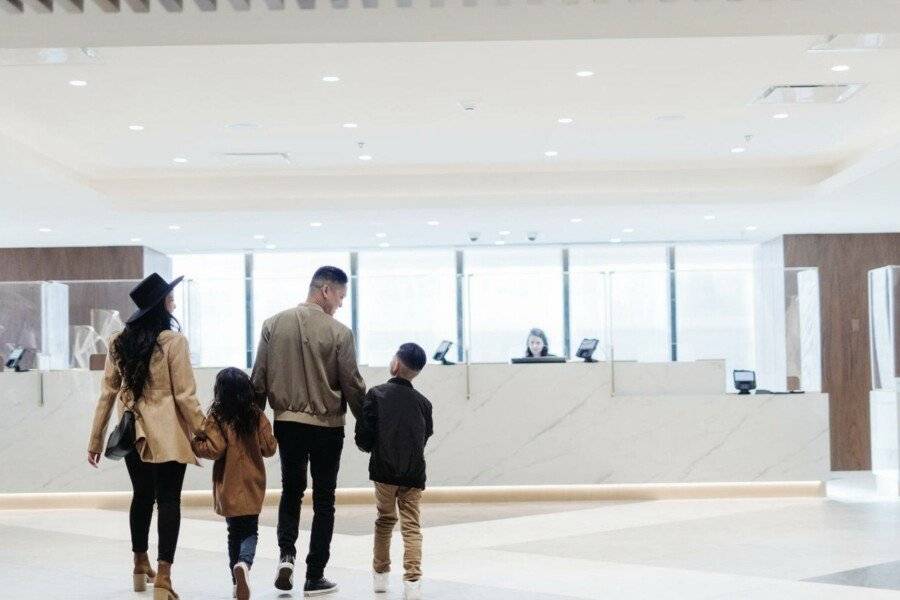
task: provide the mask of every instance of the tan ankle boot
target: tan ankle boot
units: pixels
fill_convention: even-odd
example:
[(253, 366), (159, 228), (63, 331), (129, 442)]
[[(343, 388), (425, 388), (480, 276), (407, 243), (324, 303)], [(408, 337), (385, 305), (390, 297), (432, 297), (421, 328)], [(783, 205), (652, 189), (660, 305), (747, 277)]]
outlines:
[(148, 583), (153, 583), (153, 580), (156, 579), (156, 573), (150, 565), (150, 559), (145, 552), (134, 552), (134, 571), (131, 572), (134, 579), (134, 591), (139, 592), (146, 591)]
[(158, 573), (155, 579), (154, 588), (154, 600), (179, 600), (179, 596), (175, 592), (172, 586), (171, 577), (171, 563), (163, 561), (158, 561)]

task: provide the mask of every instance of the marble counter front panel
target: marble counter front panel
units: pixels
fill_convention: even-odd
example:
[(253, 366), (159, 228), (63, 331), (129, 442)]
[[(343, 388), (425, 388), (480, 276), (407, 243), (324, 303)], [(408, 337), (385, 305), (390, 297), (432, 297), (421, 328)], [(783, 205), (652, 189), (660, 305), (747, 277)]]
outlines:
[[(483, 365), (429, 366), (415, 383), (434, 405), (435, 435), (426, 447), (430, 485), (484, 485), (805, 480), (824, 480), (829, 473), (828, 397), (821, 394), (740, 396), (689, 390), (689, 381), (682, 381), (680, 396), (650, 388), (649, 393), (612, 395), (609, 365), (571, 363), (539, 365)], [(44, 373), (0, 374), (0, 393), (9, 412), (0, 425), (0, 492), (120, 491), (130, 489), (122, 462), (103, 461), (98, 471), (86, 464), (86, 445), (101, 373), (81, 371), (61, 371)], [(346, 487), (367, 486), (367, 456), (356, 449), (352, 439), (353, 419), (349, 414), (339, 484)], [(189, 467), (184, 489), (209, 489), (211, 470), (207, 462), (204, 468)], [(207, 407), (217, 369), (196, 369), (200, 401)], [(630, 376), (616, 377), (617, 392), (626, 384), (636, 391), (640, 383), (640, 363), (633, 363)], [(385, 368), (362, 368), (368, 385), (382, 383), (389, 377)], [(695, 362), (696, 374), (713, 374), (720, 390), (723, 370)], [(276, 456), (268, 461), (270, 488), (279, 486), (279, 464)], [(645, 385), (658, 386), (660, 379), (651, 367), (645, 374)]]

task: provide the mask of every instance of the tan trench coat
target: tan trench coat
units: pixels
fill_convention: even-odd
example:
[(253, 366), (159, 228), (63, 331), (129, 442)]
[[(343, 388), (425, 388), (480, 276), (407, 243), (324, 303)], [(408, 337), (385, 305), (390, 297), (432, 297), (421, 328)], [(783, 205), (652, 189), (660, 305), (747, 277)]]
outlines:
[[(159, 346), (151, 357), (149, 377), (146, 387), (136, 406), (136, 448), (142, 461), (149, 463), (177, 462), (185, 464), (199, 464), (191, 447), (191, 438), (203, 425), (204, 415), (198, 401), (193, 370), (190, 363), (188, 342), (184, 336), (174, 331), (163, 331), (158, 338)], [(95, 412), (89, 440), (88, 452), (103, 453), (110, 414), (115, 405), (117, 415), (120, 419), (126, 404), (131, 404), (131, 393), (122, 388), (122, 377), (110, 353), (107, 357), (100, 395)], [(114, 345), (111, 338), (110, 349)]]

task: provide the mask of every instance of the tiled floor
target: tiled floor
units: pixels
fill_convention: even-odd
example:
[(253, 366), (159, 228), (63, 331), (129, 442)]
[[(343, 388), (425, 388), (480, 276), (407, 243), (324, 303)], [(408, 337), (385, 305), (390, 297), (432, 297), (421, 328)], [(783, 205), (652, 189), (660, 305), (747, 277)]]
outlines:
[[(770, 599), (811, 600), (900, 598), (900, 501), (871, 496), (864, 477), (855, 476), (832, 482), (827, 499), (702, 500), (622, 503), (449, 505), (425, 506), (425, 588), (427, 598), (463, 600), (645, 599)], [(121, 511), (0, 511), (0, 598), (150, 598), (130, 591), (127, 515)], [(224, 558), (224, 523), (209, 510), (185, 510), (174, 580), (183, 600), (230, 598), (230, 587)], [(342, 585), (334, 600), (378, 598), (370, 590), (371, 507), (340, 506), (328, 575)], [(277, 552), (271, 510), (264, 515), (257, 562), (253, 570), (254, 598), (300, 598), (301, 593), (281, 594), (271, 586)], [(394, 591), (382, 598), (399, 599), (400, 573), (394, 572)], [(399, 538), (393, 555), (400, 558)]]

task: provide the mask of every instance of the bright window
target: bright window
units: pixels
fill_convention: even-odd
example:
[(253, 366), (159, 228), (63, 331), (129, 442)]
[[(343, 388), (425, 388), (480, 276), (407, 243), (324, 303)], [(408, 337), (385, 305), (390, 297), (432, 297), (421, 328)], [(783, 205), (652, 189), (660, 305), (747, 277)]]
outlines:
[(172, 256), (174, 276), (185, 275), (185, 282), (176, 289), (176, 316), (181, 321), (190, 343), (193, 364), (197, 366), (219, 367), (230, 366), (244, 367), (246, 363), (246, 316), (244, 262), (244, 254), (195, 254)]
[(471, 362), (505, 362), (525, 354), (529, 329), (540, 328), (547, 334), (550, 354), (564, 356), (562, 251), (558, 248), (543, 248), (499, 248), (466, 250), (464, 256), (467, 287), (468, 343)]
[[(442, 340), (449, 340), (457, 344), (455, 252), (451, 250), (410, 250), (406, 251), (375, 251), (359, 253), (357, 292), (359, 327), (359, 360), (361, 364), (387, 365), (400, 343), (415, 342), (422, 346), (429, 357)], [(455, 346), (447, 358), (453, 359), (457, 354)]]

